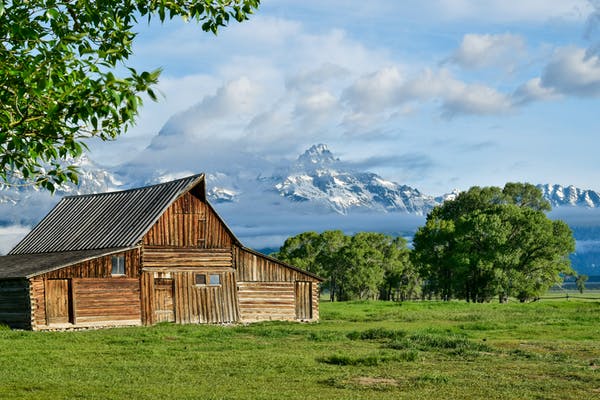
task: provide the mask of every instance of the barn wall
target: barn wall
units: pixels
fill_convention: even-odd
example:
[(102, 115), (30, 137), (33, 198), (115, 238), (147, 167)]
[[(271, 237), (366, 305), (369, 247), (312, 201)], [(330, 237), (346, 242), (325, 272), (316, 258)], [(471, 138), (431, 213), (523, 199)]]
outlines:
[(73, 305), (75, 326), (90, 323), (105, 323), (109, 325), (118, 324), (141, 324), (140, 303), (140, 289), (139, 280), (135, 278), (123, 278), (119, 279), (106, 278), (102, 279), (72, 279)]
[[(239, 321), (239, 315), (234, 270), (229, 267), (164, 267), (145, 267), (142, 276), (142, 310), (143, 322), (148, 325), (159, 322), (171, 320), (178, 323), (224, 323), (235, 322)], [(219, 275), (221, 284), (217, 285), (209, 285), (208, 278), (212, 274)], [(206, 284), (196, 284), (196, 274), (206, 274)], [(165, 293), (165, 288), (172, 281), (172, 293)], [(172, 307), (173, 318), (169, 319), (166, 307)]]
[(231, 247), (232, 238), (225, 226), (219, 219), (211, 207), (192, 194), (188, 192), (178, 198), (165, 212), (143, 238), (143, 244), (151, 246), (183, 247), (202, 248), (206, 249)]
[[(79, 263), (34, 277), (30, 279), (30, 299), (32, 328), (40, 330), (58, 327), (64, 328), (94, 326), (132, 325), (141, 323), (140, 296), (140, 280), (141, 252), (139, 248), (127, 251), (97, 258)], [(111, 276), (113, 255), (123, 255), (125, 259), (125, 276)], [(53, 320), (51, 311), (62, 301), (66, 302), (69, 309), (69, 316), (63, 321)], [(63, 281), (68, 287), (68, 297), (61, 299), (56, 299), (53, 289), (57, 285), (50, 285), (48, 281)]]
[(288, 320), (296, 319), (305, 320), (318, 320), (319, 316), (319, 281), (311, 276), (234, 245), (233, 251), (239, 289), (238, 293), (241, 320), (246, 322), (264, 320), (275, 320), (279, 319)]
[(294, 282), (238, 282), (238, 291), (240, 315), (241, 322), (250, 322), (268, 320), (294, 320), (296, 317), (295, 294), (295, 286)]
[(253, 253), (234, 245), (234, 263), (236, 267), (238, 281), (243, 282), (280, 282), (309, 281), (318, 282), (318, 280), (308, 275), (285, 266), (279, 263)]
[(134, 278), (139, 277), (140, 271), (140, 249), (137, 248), (124, 252), (97, 258), (79, 263), (68, 267), (63, 268), (41, 275), (42, 278), (48, 279), (71, 278), (110, 278), (112, 266), (112, 255), (125, 255), (125, 277)]
[(168, 248), (144, 246), (142, 253), (142, 258), (144, 267), (162, 267), (166, 268), (177, 267), (232, 267), (232, 252), (231, 248), (219, 249)]
[(26, 279), (12, 280), (0, 280), (0, 324), (6, 324), (12, 328), (21, 329), (31, 329), (31, 313), (29, 293), (29, 284)]
[(30, 279), (30, 296), (31, 300), (32, 320), (32, 328), (35, 330), (39, 326), (46, 326), (46, 314), (45, 291), (44, 279), (39, 276)]

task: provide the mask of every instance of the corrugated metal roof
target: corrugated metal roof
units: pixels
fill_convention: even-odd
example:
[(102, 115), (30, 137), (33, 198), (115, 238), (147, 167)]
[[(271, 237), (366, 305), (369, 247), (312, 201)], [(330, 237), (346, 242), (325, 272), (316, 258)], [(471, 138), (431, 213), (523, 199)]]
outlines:
[(204, 180), (204, 173), (157, 185), (123, 191), (90, 195), (72, 196), (63, 198), (37, 226), (19, 243), (10, 251), (9, 255), (43, 253), (126, 247), (137, 244), (165, 210), (181, 195)]
[(93, 250), (88, 250), (72, 251), (56, 253), (22, 254), (0, 256), (0, 279), (21, 278), (27, 278), (54, 270), (69, 266), (83, 261), (131, 249), (130, 248), (120, 248)]

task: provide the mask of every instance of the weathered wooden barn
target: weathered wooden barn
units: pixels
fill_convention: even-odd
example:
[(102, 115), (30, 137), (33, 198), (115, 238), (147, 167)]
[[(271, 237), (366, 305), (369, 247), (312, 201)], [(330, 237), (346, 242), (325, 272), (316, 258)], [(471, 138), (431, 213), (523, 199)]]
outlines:
[(16, 328), (39, 330), (130, 325), (150, 325), (165, 321), (180, 323), (229, 323), (268, 320), (290, 320), (313, 321), (318, 319), (319, 277), (244, 247), (207, 201), (204, 174), (157, 185), (118, 192), (67, 197), (61, 200), (39, 224), (5, 256), (0, 257), (0, 322)]

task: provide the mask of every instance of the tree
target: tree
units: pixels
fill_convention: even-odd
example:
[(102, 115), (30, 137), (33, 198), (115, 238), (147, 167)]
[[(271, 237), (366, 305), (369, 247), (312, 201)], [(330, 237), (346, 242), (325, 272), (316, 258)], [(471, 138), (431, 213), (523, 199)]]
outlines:
[(273, 257), (326, 278), (322, 285), (322, 289), (329, 289), (331, 301), (334, 301), (338, 288), (337, 284), (339, 272), (337, 255), (339, 250), (346, 245), (350, 238), (338, 230), (330, 230), (319, 234), (316, 232), (305, 232), (289, 238), (284, 243), (278, 252), (272, 254)]
[(456, 298), (477, 302), (489, 301), (496, 294), (502, 303), (510, 296), (515, 296), (522, 301), (539, 296), (549, 287), (560, 281), (560, 274), (572, 272), (568, 254), (574, 250), (574, 240), (568, 227), (563, 221), (552, 221), (543, 213), (551, 208), (537, 187), (529, 184), (509, 183), (502, 189), (495, 187), (474, 187), (462, 193), (455, 199), (435, 208), (429, 213), (424, 227), (419, 228), (414, 238), (414, 249), (412, 258), (425, 282), (424, 290), (439, 296), (445, 300)]
[[(84, 140), (92, 136), (111, 141), (134, 123), (142, 102), (141, 94), (145, 93), (153, 100), (157, 97), (153, 89), (161, 70), (139, 72), (127, 65), (135, 37), (134, 24), (141, 18), (157, 18), (162, 22), (176, 16), (200, 22), (202, 30), (215, 33), (232, 19), (242, 22), (258, 7), (260, 0), (116, 0), (100, 1), (66, 0), (0, 0), (0, 181), (10, 183), (22, 178), (52, 191), (56, 185), (66, 181), (78, 182), (77, 168), (64, 164), (67, 157), (80, 155), (85, 147)], [(117, 76), (117, 70), (126, 72), (121, 76)]]
[(577, 289), (579, 290), (580, 294), (583, 294), (583, 292), (585, 289), (585, 283), (588, 279), (589, 278), (587, 275), (583, 274), (578, 274), (575, 281)]
[(379, 233), (361, 232), (351, 236), (344, 235), (340, 230), (322, 232), (321, 234), (307, 232), (288, 238), (277, 253), (272, 254), (274, 257), (325, 277), (322, 287), (329, 289), (331, 301), (380, 297), (386, 299), (392, 299), (396, 293), (402, 300), (412, 295), (418, 282), (418, 278), (408, 259), (408, 251), (406, 240)]

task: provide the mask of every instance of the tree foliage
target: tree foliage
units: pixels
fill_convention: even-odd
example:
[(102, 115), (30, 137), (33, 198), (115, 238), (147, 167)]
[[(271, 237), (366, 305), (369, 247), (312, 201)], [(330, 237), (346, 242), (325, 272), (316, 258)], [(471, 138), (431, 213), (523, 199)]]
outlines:
[(563, 221), (551, 221), (544, 212), (550, 210), (550, 206), (536, 187), (530, 184), (508, 183), (503, 189), (496, 187), (474, 187), (431, 211), (427, 218), (425, 226), (420, 228), (415, 235), (412, 258), (426, 284), (425, 290), (444, 299), (459, 298), (477, 302), (488, 301), (495, 295), (503, 302), (511, 295), (523, 301), (539, 296), (552, 285), (560, 281), (560, 274), (572, 272), (568, 256), (574, 249), (574, 239), (568, 226)]
[(578, 274), (576, 277), (575, 283), (577, 288), (581, 295), (583, 293), (585, 289), (585, 284), (588, 280), (589, 279), (588, 275), (584, 274)]
[[(0, 0), (0, 181), (11, 183), (15, 178), (22, 178), (51, 190), (58, 184), (68, 180), (77, 183), (77, 170), (71, 166), (63, 166), (66, 157), (80, 155), (84, 147), (84, 139), (94, 137), (111, 141), (133, 124), (142, 103), (141, 94), (146, 93), (152, 100), (157, 98), (152, 86), (157, 83), (160, 70), (138, 72), (127, 65), (135, 37), (134, 26), (140, 18), (165, 20), (179, 17), (200, 22), (202, 30), (215, 33), (232, 20), (243, 21), (258, 7), (260, 0), (109, 0), (105, 1), (59, 0)], [(115, 71), (125, 71), (121, 76)]]
[(323, 287), (329, 289), (331, 300), (341, 300), (379, 298), (390, 300), (397, 298), (404, 299), (413, 295), (418, 285), (418, 279), (409, 260), (406, 240), (400, 237), (396, 238), (379, 233), (361, 232), (349, 237), (338, 231), (326, 231), (320, 234), (313, 232), (306, 232), (287, 239), (283, 246), (273, 256), (281, 260), (305, 269), (326, 278)]

